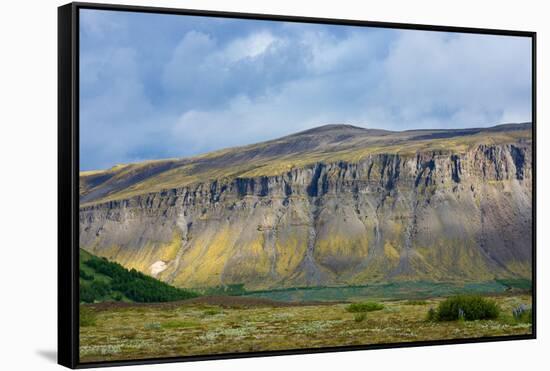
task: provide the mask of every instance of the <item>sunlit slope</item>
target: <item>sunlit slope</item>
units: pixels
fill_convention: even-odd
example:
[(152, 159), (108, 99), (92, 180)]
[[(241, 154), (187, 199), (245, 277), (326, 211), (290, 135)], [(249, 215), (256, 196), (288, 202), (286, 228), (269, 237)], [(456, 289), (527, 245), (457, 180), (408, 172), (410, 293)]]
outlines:
[(177, 286), (194, 288), (243, 283), (247, 289), (333, 285), (350, 285), (404, 280), (441, 281), (487, 281), (511, 278), (530, 278), (532, 259), (532, 149), (530, 124), (515, 124), (483, 129), (392, 132), (337, 125), (326, 126), (260, 144), (220, 151), (188, 159), (175, 159), (119, 166), (109, 170), (85, 173), (81, 180), (80, 243), (84, 249)]

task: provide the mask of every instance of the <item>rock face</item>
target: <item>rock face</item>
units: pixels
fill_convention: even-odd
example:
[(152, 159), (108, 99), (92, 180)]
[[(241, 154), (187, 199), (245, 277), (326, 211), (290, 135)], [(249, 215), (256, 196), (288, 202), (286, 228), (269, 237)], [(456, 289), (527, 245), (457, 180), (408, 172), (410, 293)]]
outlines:
[[(485, 133), (481, 139), (453, 149), (426, 146), (412, 152), (386, 151), (367, 154), (354, 161), (333, 159), (313, 161), (276, 174), (199, 180), (191, 184), (114, 200), (83, 204), (80, 210), (80, 245), (87, 250), (181, 287), (202, 287), (243, 282), (248, 289), (302, 286), (361, 284), (378, 281), (408, 280), (453, 281), (483, 281), (507, 277), (531, 278), (532, 216), (532, 155), (529, 126), (527, 136), (498, 143)], [(420, 140), (428, 143), (449, 139), (430, 136)], [(464, 138), (460, 133), (452, 138)]]

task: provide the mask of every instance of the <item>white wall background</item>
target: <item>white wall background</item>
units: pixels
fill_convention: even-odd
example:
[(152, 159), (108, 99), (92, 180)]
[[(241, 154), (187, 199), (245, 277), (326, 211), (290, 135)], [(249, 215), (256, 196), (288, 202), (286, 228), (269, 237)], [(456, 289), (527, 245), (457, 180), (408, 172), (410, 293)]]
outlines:
[[(0, 11), (0, 102), (0, 264), (0, 368), (4, 370), (38, 370), (61, 369), (55, 362), (56, 340), (56, 168), (57, 146), (56, 140), (57, 8), (64, 3), (58, 0), (3, 1)], [(549, 75), (544, 68), (550, 63), (550, 26), (544, 0), (487, 0), (483, 1), (397, 0), (362, 1), (352, 0), (324, 1), (272, 0), (259, 1), (243, 0), (147, 0), (125, 1), (118, 3), (234, 11), (429, 24), (527, 30), (538, 31), (538, 288), (538, 340), (322, 354), (145, 366), (155, 370), (221, 370), (230, 369), (251, 370), (335, 370), (354, 369), (393, 370), (529, 370), (547, 367), (550, 347), (549, 294), (549, 255), (546, 250), (548, 240), (550, 199), (545, 189), (550, 186), (550, 125), (547, 121)], [(137, 366), (126, 369), (143, 369)]]

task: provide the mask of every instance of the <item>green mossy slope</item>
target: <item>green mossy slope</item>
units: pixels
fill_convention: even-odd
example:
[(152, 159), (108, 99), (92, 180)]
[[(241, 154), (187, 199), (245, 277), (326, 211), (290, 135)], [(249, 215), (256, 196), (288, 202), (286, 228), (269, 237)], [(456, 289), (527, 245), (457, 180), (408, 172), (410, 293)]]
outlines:
[(164, 302), (169, 301), (182, 300), (198, 296), (198, 294), (188, 290), (176, 288), (153, 278), (145, 275), (133, 269), (128, 270), (117, 263), (110, 262), (106, 259), (97, 257), (81, 249), (80, 250), (80, 270), (79, 274), (80, 292), (80, 301), (89, 303), (105, 301), (155, 302)]

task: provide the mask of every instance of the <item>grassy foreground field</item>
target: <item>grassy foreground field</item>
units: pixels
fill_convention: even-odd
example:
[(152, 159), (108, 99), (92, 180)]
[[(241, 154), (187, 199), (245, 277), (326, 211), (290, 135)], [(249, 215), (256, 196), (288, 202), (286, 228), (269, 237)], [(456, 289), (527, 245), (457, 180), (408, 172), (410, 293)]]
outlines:
[(428, 340), (473, 338), (491, 336), (530, 334), (532, 330), (531, 324), (515, 321), (511, 310), (521, 304), (531, 305), (531, 295), (516, 294), (494, 297), (502, 310), (497, 320), (430, 322), (426, 318), (429, 308), (435, 308), (442, 299), (387, 301), (381, 302), (385, 308), (367, 313), (365, 318), (347, 310), (349, 303), (279, 303), (259, 298), (217, 297), (206, 297), (177, 302), (153, 304), (115, 303), (87, 304), (81, 305), (80, 350), (80, 361), (85, 362), (242, 352), (388, 343)]

